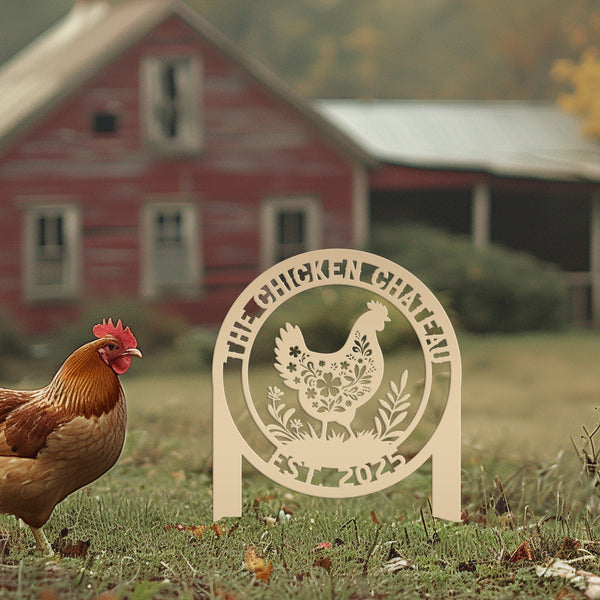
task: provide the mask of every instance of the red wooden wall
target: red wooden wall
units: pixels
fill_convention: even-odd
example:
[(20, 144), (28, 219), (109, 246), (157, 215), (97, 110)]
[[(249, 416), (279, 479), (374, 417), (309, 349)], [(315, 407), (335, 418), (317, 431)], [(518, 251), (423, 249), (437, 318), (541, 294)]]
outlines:
[[(324, 217), (323, 246), (351, 246), (353, 242), (352, 206), (353, 164), (331, 141), (295, 110), (174, 15), (99, 72), (35, 124), (0, 157), (0, 303), (31, 329), (44, 329), (61, 320), (72, 318), (83, 303), (107, 297), (138, 297), (140, 290), (140, 221), (142, 204), (157, 194), (198, 201), (200, 236), (204, 267), (204, 295), (192, 300), (164, 300), (156, 303), (161, 309), (182, 314), (193, 322), (219, 322), (240, 290), (259, 273), (259, 203), (265, 197), (309, 194), (320, 201)], [(148, 54), (187, 54), (193, 51), (201, 56), (203, 72), (204, 149), (196, 156), (157, 156), (144, 147), (141, 133), (139, 67), (141, 58)], [(80, 302), (25, 303), (22, 296), (22, 203), (52, 197), (81, 205), (83, 226), (83, 296)], [(118, 134), (104, 137), (91, 132), (91, 114), (107, 109), (119, 114)]]

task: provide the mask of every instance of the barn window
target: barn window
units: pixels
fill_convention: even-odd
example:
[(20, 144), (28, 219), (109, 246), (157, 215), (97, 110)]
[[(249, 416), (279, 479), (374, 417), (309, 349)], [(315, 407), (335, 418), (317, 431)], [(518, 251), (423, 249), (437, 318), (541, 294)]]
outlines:
[(264, 201), (262, 208), (262, 229), (261, 233), (262, 249), (262, 267), (265, 268), (293, 255), (318, 248), (320, 244), (320, 212), (317, 202), (311, 198), (291, 198), (289, 199), (277, 199)]
[(199, 291), (201, 280), (197, 214), (194, 205), (190, 203), (152, 203), (145, 207), (143, 215), (144, 268), (143, 277), (143, 291), (146, 296), (193, 295)]
[(92, 131), (97, 134), (115, 134), (118, 130), (118, 118), (116, 114), (108, 112), (97, 112), (92, 117)]
[(25, 214), (24, 235), (25, 242), (24, 255), (25, 259), (24, 270), (25, 292), (26, 298), (34, 300), (68, 298), (76, 295), (80, 286), (80, 257), (81, 253), (80, 230), (80, 214), (78, 208), (72, 205), (46, 205), (30, 207)]
[(200, 60), (196, 57), (161, 57), (146, 57), (142, 63), (142, 110), (146, 143), (155, 150), (170, 152), (194, 152), (201, 149), (202, 137), (200, 110)]

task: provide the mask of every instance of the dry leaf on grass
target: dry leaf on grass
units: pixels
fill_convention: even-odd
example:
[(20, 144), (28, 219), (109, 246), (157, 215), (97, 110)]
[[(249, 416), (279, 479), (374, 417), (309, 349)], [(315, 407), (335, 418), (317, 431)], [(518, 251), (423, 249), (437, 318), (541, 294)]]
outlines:
[(331, 548), (331, 544), (329, 542), (325, 541), (321, 542), (319, 542), (313, 549), (313, 551), (317, 551), (322, 550), (329, 549)]
[(319, 567), (329, 572), (330, 571), (332, 562), (330, 557), (328, 556), (317, 556), (314, 561), (313, 563), (313, 567)]
[(575, 587), (583, 591), (586, 597), (592, 600), (600, 600), (600, 578), (598, 575), (584, 571), (575, 569), (571, 562), (557, 558), (545, 566), (538, 566), (536, 569), (538, 576), (549, 577), (559, 577), (567, 580)]
[(87, 556), (87, 552), (90, 546), (90, 540), (85, 541), (79, 540), (75, 542), (68, 541), (69, 529), (64, 528), (60, 533), (55, 547), (61, 557), (74, 558), (84, 558)]
[(403, 570), (410, 570), (416, 568), (414, 564), (410, 561), (404, 558), (398, 556), (389, 560), (383, 565), (381, 570), (385, 573), (394, 573)]
[(254, 574), (256, 580), (269, 581), (273, 568), (271, 561), (267, 562), (257, 554), (252, 544), (249, 544), (246, 550), (244, 559), (245, 563), (245, 568), (249, 571)]
[(171, 525), (169, 524), (165, 526), (168, 529), (174, 529), (180, 531), (187, 531), (191, 533), (196, 537), (201, 537), (206, 529), (210, 529), (215, 533), (217, 537), (222, 537), (222, 528), (218, 525), (213, 525), (209, 526), (205, 525), (200, 525), (194, 526), (179, 524)]
[(535, 554), (531, 545), (527, 540), (526, 540), (521, 543), (509, 558), (509, 562), (517, 562), (525, 560), (530, 561), (535, 561), (536, 559)]

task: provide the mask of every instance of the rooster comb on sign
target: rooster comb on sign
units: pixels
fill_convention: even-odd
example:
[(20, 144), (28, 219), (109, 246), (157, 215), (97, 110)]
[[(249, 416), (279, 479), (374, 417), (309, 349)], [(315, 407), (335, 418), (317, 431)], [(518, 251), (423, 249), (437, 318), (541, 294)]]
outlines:
[(109, 335), (116, 337), (126, 348), (137, 348), (137, 341), (129, 327), (124, 328), (121, 319), (119, 319), (115, 327), (111, 318), (109, 318), (107, 323), (106, 319), (103, 319), (102, 324), (98, 324), (94, 326), (93, 331), (94, 335), (99, 338)]

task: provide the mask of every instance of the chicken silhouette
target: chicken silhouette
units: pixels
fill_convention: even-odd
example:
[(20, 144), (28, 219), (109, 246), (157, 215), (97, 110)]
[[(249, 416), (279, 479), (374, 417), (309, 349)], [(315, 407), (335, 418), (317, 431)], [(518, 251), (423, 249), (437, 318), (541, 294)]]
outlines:
[(347, 340), (341, 349), (332, 353), (319, 353), (307, 349), (300, 327), (288, 323), (280, 331), (276, 341), (274, 365), (288, 388), (298, 391), (299, 404), (307, 414), (321, 422), (320, 439), (327, 440), (327, 425), (331, 422), (337, 423), (346, 429), (350, 437), (356, 437), (350, 426), (358, 408), (368, 401), (375, 394), (382, 380), (384, 368), (383, 357), (376, 332), (383, 330), (386, 322), (390, 321), (387, 308), (380, 302), (371, 300), (366, 305), (368, 310), (357, 318)]

